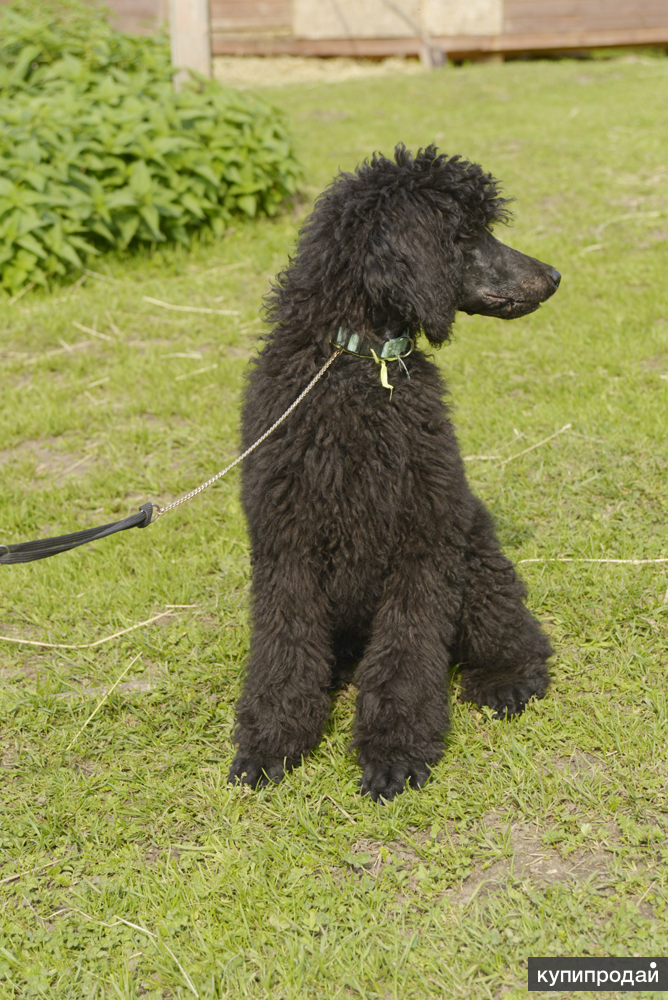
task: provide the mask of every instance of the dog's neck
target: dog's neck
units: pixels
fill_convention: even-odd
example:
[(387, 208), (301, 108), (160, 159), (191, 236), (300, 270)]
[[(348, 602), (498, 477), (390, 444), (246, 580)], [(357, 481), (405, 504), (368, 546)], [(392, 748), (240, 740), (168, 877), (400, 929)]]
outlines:
[(342, 326), (340, 326), (336, 335), (330, 338), (330, 343), (348, 353), (376, 360), (397, 360), (410, 354), (413, 349), (414, 341), (406, 335), (380, 339), (363, 334), (359, 334)]

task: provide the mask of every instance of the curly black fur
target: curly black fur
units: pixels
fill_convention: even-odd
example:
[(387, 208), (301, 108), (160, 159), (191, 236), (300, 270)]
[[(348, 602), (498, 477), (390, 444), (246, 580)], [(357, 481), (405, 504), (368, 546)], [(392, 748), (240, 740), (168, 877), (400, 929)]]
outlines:
[[(359, 689), (354, 742), (362, 769), (362, 791), (389, 800), (406, 786), (420, 787), (441, 755), (448, 726), (447, 677), (449, 668), (461, 662), (464, 697), (503, 716), (519, 713), (532, 695), (542, 697), (548, 688), (549, 641), (523, 603), (526, 589), (500, 550), (490, 516), (468, 487), (438, 368), (418, 349), (406, 361), (410, 379), (395, 361), (389, 367), (393, 396), (382, 386), (375, 362), (343, 354), (302, 404), (244, 464), (242, 498), (250, 532), (253, 568), (251, 648), (235, 736), (239, 748), (229, 778), (256, 785), (279, 779), (317, 744), (330, 709), (331, 691), (353, 675)], [(341, 174), (319, 199), (301, 234), (296, 255), (279, 277), (268, 304), (273, 330), (250, 371), (243, 415), (243, 444), (246, 448), (277, 419), (331, 355), (330, 339), (341, 325), (382, 342), (407, 330), (413, 339), (423, 332), (434, 345), (445, 341), (482, 258), (475, 248), (490, 240), (489, 226), (507, 216), (496, 182), (477, 165), (427, 149), (414, 158), (400, 146), (393, 161), (377, 155), (351, 175)], [(538, 261), (518, 294), (518, 279), (501, 306), (529, 311), (551, 292), (536, 286)]]

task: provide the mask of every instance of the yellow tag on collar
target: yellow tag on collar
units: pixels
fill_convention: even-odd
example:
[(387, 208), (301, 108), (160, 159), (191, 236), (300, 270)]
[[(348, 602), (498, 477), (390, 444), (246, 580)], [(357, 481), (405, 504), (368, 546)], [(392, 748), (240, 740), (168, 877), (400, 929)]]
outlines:
[(388, 377), (386, 360), (379, 358), (375, 351), (371, 348), (374, 361), (380, 365), (380, 376), (383, 387), (390, 390), (390, 400), (392, 399), (393, 387), (389, 382)]

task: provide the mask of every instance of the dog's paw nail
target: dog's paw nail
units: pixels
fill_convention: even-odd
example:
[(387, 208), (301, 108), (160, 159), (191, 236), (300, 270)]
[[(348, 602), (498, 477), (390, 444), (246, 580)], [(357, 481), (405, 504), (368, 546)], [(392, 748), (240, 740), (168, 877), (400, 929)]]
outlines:
[(254, 788), (262, 788), (271, 782), (276, 783), (280, 782), (285, 772), (283, 762), (272, 758), (262, 758), (247, 754), (238, 753), (235, 757), (227, 778), (228, 783), (247, 785)]
[(544, 695), (547, 683), (539, 684), (521, 681), (519, 682), (506, 682), (486, 685), (479, 688), (474, 699), (478, 706), (492, 709), (494, 719), (501, 720), (509, 720), (522, 714), (527, 704), (534, 695), (539, 698)]
[(420, 789), (430, 777), (430, 770), (428, 766), (421, 762), (395, 764), (376, 762), (365, 766), (360, 784), (361, 795), (367, 795), (377, 802), (386, 803), (391, 801), (399, 794), (404, 791), (407, 780), (413, 789)]
[(526, 705), (522, 704), (506, 704), (493, 713), (493, 718), (496, 720), (508, 721), (522, 714)]

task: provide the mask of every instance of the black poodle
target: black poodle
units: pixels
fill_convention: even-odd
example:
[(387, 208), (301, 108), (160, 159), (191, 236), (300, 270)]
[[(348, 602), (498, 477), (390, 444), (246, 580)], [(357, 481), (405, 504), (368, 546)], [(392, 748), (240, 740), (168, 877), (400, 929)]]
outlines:
[(374, 799), (391, 800), (407, 783), (420, 788), (442, 753), (448, 726), (447, 674), (450, 667), (461, 664), (463, 697), (504, 717), (520, 713), (531, 696), (543, 697), (549, 684), (550, 642), (524, 604), (525, 588), (499, 547), (490, 515), (469, 489), (437, 366), (412, 343), (423, 333), (433, 346), (447, 341), (457, 310), (505, 318), (528, 315), (557, 290), (561, 275), (553, 268), (503, 245), (491, 235), (490, 227), (508, 215), (496, 181), (476, 165), (428, 147), (414, 156), (398, 145), (393, 161), (377, 154), (351, 174), (341, 174), (321, 196), (302, 231), (296, 254), (270, 294), (268, 318), (274, 325), (250, 371), (243, 415), (243, 447), (257, 439), (284, 411), (338, 347), (343, 351), (295, 412), (244, 462), (242, 498), (250, 533), (253, 566), (251, 647), (244, 689), (237, 707), (236, 755), (228, 778), (255, 786), (278, 780), (316, 745), (326, 722), (333, 690), (353, 677), (359, 689), (353, 742), (363, 771), (360, 789)]

